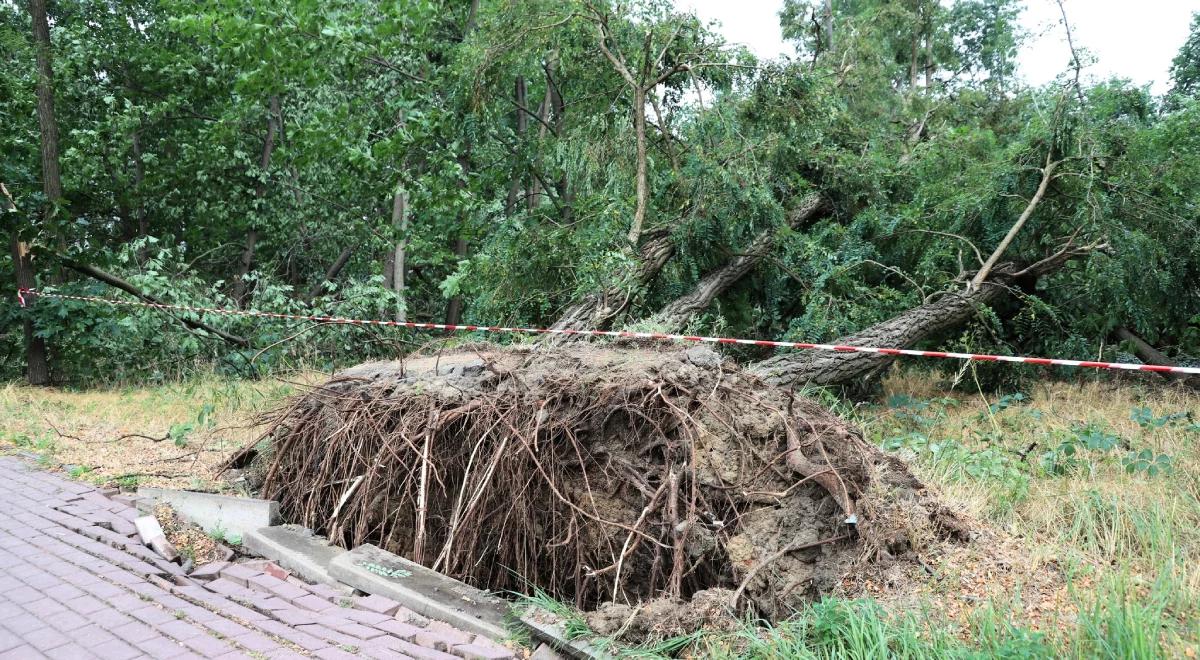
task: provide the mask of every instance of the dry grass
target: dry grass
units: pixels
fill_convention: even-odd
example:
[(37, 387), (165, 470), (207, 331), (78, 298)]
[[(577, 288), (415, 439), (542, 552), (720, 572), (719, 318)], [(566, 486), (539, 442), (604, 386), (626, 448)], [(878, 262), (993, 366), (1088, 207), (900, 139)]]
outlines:
[(306, 373), (262, 381), (227, 381), (214, 378), (145, 388), (99, 389), (82, 391), (9, 385), (0, 388), (0, 448), (26, 449), (46, 456), (46, 466), (64, 465), (73, 475), (102, 483), (135, 484), (213, 490), (222, 486), (213, 472), (220, 461), (259, 433), (250, 424), (256, 413), (273, 407), (294, 390), (294, 383), (307, 384), (323, 378), (320, 374)]
[[(969, 374), (957, 388), (928, 374), (908, 370), (886, 380), (882, 405), (857, 414), (872, 437), (882, 443), (895, 442), (925, 480), (940, 491), (944, 500), (990, 528), (1012, 565), (996, 573), (993, 564), (975, 562), (968, 556), (944, 556), (938, 570), (954, 574), (953, 587), (940, 593), (942, 612), (959, 622), (999, 603), (1013, 611), (1014, 623), (1061, 638), (1075, 634), (1078, 615), (1109, 596), (1113, 584), (1127, 585), (1131, 602), (1161, 601), (1164, 629), (1157, 634), (1165, 648), (1184, 654), (1195, 651), (1200, 639), (1200, 416), (1200, 395), (1192, 390), (1111, 379), (1076, 383), (1044, 381), (1029, 389), (1022, 400), (979, 391)], [(1146, 449), (1169, 458), (1171, 469), (1152, 474), (1143, 469), (1127, 470), (1128, 456)], [(1109, 449), (1087, 449), (1078, 439), (1091, 430), (1117, 443)], [(1062, 574), (1062, 588), (1039, 578), (1049, 569)], [(1136, 421), (1134, 411), (1149, 408), (1151, 420)], [(1075, 454), (1063, 452), (1064, 443), (1076, 445)], [(1156, 421), (1172, 415), (1177, 417), (1158, 426)]]

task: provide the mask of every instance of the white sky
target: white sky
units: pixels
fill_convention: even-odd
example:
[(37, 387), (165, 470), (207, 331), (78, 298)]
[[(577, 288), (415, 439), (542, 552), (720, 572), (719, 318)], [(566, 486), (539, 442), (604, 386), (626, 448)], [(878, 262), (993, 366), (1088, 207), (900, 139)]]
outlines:
[[(1087, 51), (1096, 61), (1085, 69), (1085, 76), (1092, 78), (1123, 77), (1142, 85), (1150, 84), (1153, 93), (1160, 94), (1169, 88), (1168, 70), (1172, 59), (1187, 38), (1192, 13), (1200, 10), (1199, 0), (1064, 0), (1076, 47)], [(720, 21), (722, 31), (730, 41), (745, 44), (759, 57), (767, 58), (794, 51), (782, 40), (777, 15), (783, 0), (676, 0), (678, 7), (695, 10), (702, 19)], [(1031, 34), (1018, 54), (1018, 72), (1031, 84), (1039, 85), (1050, 81), (1069, 68), (1070, 53), (1055, 0), (1023, 0), (1022, 27)]]

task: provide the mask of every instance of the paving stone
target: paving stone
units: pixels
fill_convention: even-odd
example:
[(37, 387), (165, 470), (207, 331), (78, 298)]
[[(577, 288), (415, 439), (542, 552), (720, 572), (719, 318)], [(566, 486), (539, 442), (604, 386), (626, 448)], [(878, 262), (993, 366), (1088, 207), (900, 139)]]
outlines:
[(233, 641), (239, 645), (251, 651), (260, 652), (264, 652), (279, 648), (279, 644), (268, 637), (260, 633), (251, 631), (235, 638)]
[(22, 632), (22, 636), (25, 642), (33, 646), (43, 653), (47, 651), (64, 645), (70, 643), (70, 639), (66, 636), (50, 627), (41, 627), (41, 628), (26, 632)]
[(239, 658), (356, 657), (448, 659), (457, 646), (479, 646), (490, 660), (501, 648), (480, 639), (469, 645), (472, 635), (440, 622), (436, 625), (384, 597), (349, 598), (349, 591), (322, 584), (308, 584), (271, 562), (202, 565), (189, 576), (125, 535), (137, 515), (127, 500), (103, 498), (95, 489), (29, 470), (15, 458), (0, 457), (0, 568), (0, 658), (126, 659), (139, 658)]
[(457, 629), (442, 621), (432, 621), (426, 626), (426, 630), (440, 634), (444, 638), (452, 640), (457, 644), (468, 644), (474, 641), (475, 635)]
[(205, 635), (190, 639), (184, 642), (184, 645), (206, 658), (215, 658), (231, 652), (235, 650), (232, 646), (225, 642), (217, 639), (214, 637)]
[(308, 610), (319, 612), (324, 612), (338, 607), (326, 600), (313, 595), (302, 597), (294, 600), (293, 603)]
[(45, 657), (33, 647), (28, 645), (22, 645), (0, 654), (0, 660), (27, 660), (34, 658)]
[(269, 587), (271, 593), (285, 600), (292, 601), (297, 598), (301, 598), (311, 593), (300, 587), (284, 581), (277, 581), (277, 583)]
[(99, 656), (111, 660), (126, 660), (140, 656), (140, 652), (132, 646), (118, 639), (115, 639), (108, 642), (93, 647), (92, 651)]
[(340, 622), (331, 626), (340, 632), (348, 634), (363, 640), (368, 640), (385, 635), (386, 633), (380, 630), (361, 625), (361, 624), (350, 622)]
[(314, 655), (325, 660), (334, 660), (353, 659), (359, 657), (355, 654), (335, 647), (328, 647), (326, 648), (315, 652)]
[(393, 615), (401, 608), (401, 603), (386, 597), (377, 595), (370, 595), (365, 597), (355, 598), (353, 601), (353, 607), (386, 615)]
[(321, 624), (309, 624), (296, 627), (297, 629), (320, 639), (336, 644), (353, 644), (362, 641), (357, 638), (331, 629)]
[(399, 640), (394, 640), (389, 643), (393, 649), (401, 652), (413, 658), (418, 658), (424, 660), (458, 660), (458, 656), (452, 655), (443, 651)]
[(212, 562), (200, 566), (187, 576), (194, 580), (214, 580), (218, 578), (221, 571), (230, 565), (228, 562)]
[(0, 628), (0, 652), (13, 648), (19, 647), (22, 642), (18, 636), (14, 635), (3, 628)]
[(240, 564), (231, 564), (221, 571), (221, 576), (226, 579), (247, 588), (249, 579), (262, 574), (262, 572), (250, 569)]
[(373, 625), (387, 621), (395, 621), (394, 617), (381, 614), (365, 610), (347, 609), (343, 609), (341, 613), (345, 618), (365, 625)]
[(45, 655), (52, 660), (90, 660), (98, 657), (79, 644), (73, 643), (69, 643), (46, 652)]
[(463, 644), (453, 648), (452, 653), (468, 660), (513, 660), (516, 656), (512, 651), (495, 647), (476, 644)]
[(424, 629), (392, 619), (373, 625), (377, 628), (386, 632), (395, 637), (411, 642), (415, 640), (417, 634), (421, 633)]

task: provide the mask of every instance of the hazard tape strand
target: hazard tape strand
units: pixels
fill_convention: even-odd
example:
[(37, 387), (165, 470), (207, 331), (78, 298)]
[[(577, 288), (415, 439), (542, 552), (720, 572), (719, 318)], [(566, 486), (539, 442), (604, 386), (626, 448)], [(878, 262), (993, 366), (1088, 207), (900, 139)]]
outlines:
[(17, 293), (19, 304), (26, 307), (29, 298), (43, 297), (84, 302), (190, 312), (351, 325), (361, 325), (461, 332), (483, 332), (517, 334), (550, 334), (572, 336), (588, 336), (739, 345), (848, 353), (868, 353), (889, 356), (903, 356), (960, 360), (964, 361), (1020, 363), (1036, 365), (1200, 375), (1200, 367), (1186, 367), (1162, 365), (1078, 360), (936, 351), (734, 338), (647, 332), (513, 327), (360, 319), (315, 315), (302, 315), (257, 311), (179, 305), (62, 294), (22, 288)]

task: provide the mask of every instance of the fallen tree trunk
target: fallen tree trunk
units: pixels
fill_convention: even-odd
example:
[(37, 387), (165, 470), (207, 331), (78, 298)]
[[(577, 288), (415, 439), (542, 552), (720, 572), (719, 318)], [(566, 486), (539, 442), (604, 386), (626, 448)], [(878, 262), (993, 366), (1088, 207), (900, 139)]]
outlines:
[[(67, 267), (77, 272), (129, 293), (146, 302), (153, 304), (163, 304), (156, 298), (143, 292), (132, 284), (118, 277), (96, 267), (80, 263), (65, 257), (60, 257), (60, 261)], [(198, 320), (193, 320), (168, 312), (168, 314), (187, 327), (194, 330), (201, 330), (212, 334), (230, 343), (243, 347), (248, 346), (250, 341), (245, 338), (223, 331)]]
[(555, 330), (574, 329), (604, 329), (625, 310), (638, 289), (650, 283), (674, 255), (676, 249), (667, 231), (658, 230), (643, 233), (643, 242), (639, 250), (639, 264), (627, 286), (614, 286), (588, 294), (570, 305), (552, 326)]
[[(921, 341), (960, 326), (974, 316), (979, 309), (991, 305), (1007, 295), (1013, 285), (1021, 280), (1030, 281), (1054, 272), (1072, 259), (1105, 248), (1104, 244), (1097, 243), (1077, 248), (1067, 245), (1055, 253), (1023, 269), (1009, 263), (1000, 264), (991, 271), (990, 279), (979, 284), (974, 282), (960, 290), (946, 293), (940, 297), (859, 332), (836, 339), (829, 343), (837, 345), (895, 348), (909, 348)], [(848, 384), (868, 378), (893, 360), (892, 356), (871, 353), (811, 351), (790, 351), (752, 365), (748, 370), (774, 385), (793, 387), (805, 384), (824, 385)]]
[[(1155, 348), (1127, 327), (1119, 326), (1114, 333), (1117, 338), (1130, 343), (1136, 356), (1145, 363), (1167, 366), (1178, 366), (1177, 363)], [(1172, 382), (1183, 382), (1193, 387), (1200, 387), (1200, 378), (1192, 377), (1185, 374), (1167, 373), (1162, 375)]]
[[(705, 275), (692, 290), (668, 304), (655, 318), (663, 332), (675, 332), (682, 328), (697, 314), (708, 308), (714, 300), (756, 267), (773, 250), (779, 229), (772, 227), (759, 234), (745, 251), (721, 267)], [(789, 215), (788, 228), (795, 230), (807, 225), (826, 207), (822, 195), (815, 193), (805, 197)]]

